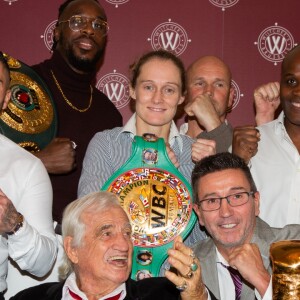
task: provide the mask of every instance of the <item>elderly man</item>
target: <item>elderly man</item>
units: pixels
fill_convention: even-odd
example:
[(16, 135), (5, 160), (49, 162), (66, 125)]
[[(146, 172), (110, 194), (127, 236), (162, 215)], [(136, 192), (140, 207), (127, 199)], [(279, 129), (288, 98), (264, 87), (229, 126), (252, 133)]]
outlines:
[(201, 139), (204, 150), (207, 143), (209, 145), (211, 139), (216, 141), (216, 152), (228, 151), (232, 141), (232, 128), (226, 119), (227, 112), (229, 111), (233, 103), (234, 91), (231, 85), (231, 72), (228, 66), (220, 59), (214, 56), (204, 56), (194, 61), (187, 70), (187, 103), (185, 107), (185, 111), (188, 117), (188, 122), (181, 126), (181, 132), (195, 138)]
[[(41, 161), (2, 135), (0, 133), (0, 247), (0, 299), (4, 299), (3, 295), (7, 287), (6, 278), (8, 274), (8, 265), (13, 265), (19, 277), (23, 270), (38, 277), (44, 276), (51, 268), (55, 260), (57, 251), (57, 243), (53, 227), (53, 223), (51, 214), (52, 204), (52, 190), (50, 180), (45, 168)], [(0, 112), (7, 107), (10, 97), (9, 85), (10, 81), (9, 68), (3, 55), (0, 51)], [(18, 290), (18, 284), (16, 278), (14, 278), (15, 290)], [(5, 293), (11, 295), (11, 287), (8, 286), (8, 291)], [(10, 263), (7, 259), (11, 257)]]
[[(60, 283), (49, 283), (25, 290), (14, 297), (10, 300), (35, 299), (41, 300), (76, 299), (94, 300), (103, 299), (132, 299), (160, 299), (173, 300), (178, 299), (180, 292), (182, 300), (207, 299), (207, 292), (200, 279), (200, 268), (198, 268), (199, 261), (191, 256), (191, 250), (185, 246), (179, 238), (175, 243), (174, 249), (170, 250), (170, 263), (179, 270), (177, 274), (168, 271), (167, 275), (178, 287), (165, 278), (150, 278), (139, 281), (128, 280), (131, 270), (133, 245), (131, 239), (131, 227), (129, 220), (116, 195), (112, 193), (102, 191), (90, 194), (69, 204), (64, 212), (62, 226), (65, 255), (65, 262), (61, 269), (63, 277), (68, 278)], [(179, 274), (186, 274), (186, 278)]]
[(210, 236), (208, 239), (201, 241), (195, 246), (194, 251), (201, 264), (202, 277), (205, 284), (218, 299), (226, 300), (239, 299), (243, 300), (260, 299), (272, 299), (271, 276), (271, 269), (269, 255), (270, 245), (274, 242), (287, 239), (300, 239), (300, 225), (288, 225), (281, 229), (271, 227), (258, 217), (259, 211), (260, 196), (257, 190), (249, 169), (244, 160), (237, 156), (228, 152), (214, 155), (203, 159), (196, 165), (192, 175), (192, 181), (195, 200), (194, 208), (199, 218), (199, 223), (205, 227)]

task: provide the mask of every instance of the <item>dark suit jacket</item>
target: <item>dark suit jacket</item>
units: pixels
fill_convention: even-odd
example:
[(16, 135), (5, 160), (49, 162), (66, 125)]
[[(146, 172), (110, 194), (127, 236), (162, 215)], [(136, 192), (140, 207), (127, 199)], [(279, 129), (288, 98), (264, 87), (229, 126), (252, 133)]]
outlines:
[[(165, 278), (159, 277), (161, 278), (153, 278), (145, 279), (140, 281), (136, 281), (129, 279), (126, 283), (126, 288), (127, 294), (125, 300), (179, 300), (179, 292), (172, 283)], [(10, 298), (10, 300), (61, 300), (62, 296), (62, 292), (64, 281), (59, 283), (47, 283), (34, 287), (25, 290), (20, 292), (15, 296)], [(212, 300), (216, 300), (216, 298), (211, 294)]]
[[(271, 227), (257, 216), (255, 231), (253, 236), (251, 242), (258, 245), (265, 267), (271, 275), (272, 271), (269, 255), (270, 245), (274, 242), (282, 240), (296, 239), (300, 239), (300, 225), (288, 225), (281, 229)], [(221, 299), (223, 295), (220, 295), (218, 279), (216, 259), (216, 248), (213, 239), (209, 238), (200, 242), (195, 246), (194, 251), (197, 257), (200, 259), (202, 276), (204, 282), (208, 289), (215, 295), (217, 299)], [(255, 299), (255, 295), (253, 287), (248, 282), (243, 282), (241, 300), (251, 300)]]

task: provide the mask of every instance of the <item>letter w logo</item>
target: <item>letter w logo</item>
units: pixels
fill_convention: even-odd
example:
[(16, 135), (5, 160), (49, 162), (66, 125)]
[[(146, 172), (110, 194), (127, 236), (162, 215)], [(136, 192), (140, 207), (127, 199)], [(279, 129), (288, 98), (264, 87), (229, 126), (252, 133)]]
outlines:
[[(274, 36), (268, 36), (267, 38), (267, 42), (269, 50), (272, 54), (274, 54), (276, 50), (277, 54), (281, 54), (283, 51), (284, 46), (286, 42), (286, 39), (280, 35), (278, 36), (272, 35)], [(281, 41), (281, 45), (280, 43)]]
[(170, 47), (172, 51), (173, 50), (175, 49), (177, 44), (178, 44), (179, 34), (174, 32), (163, 32), (165, 33), (161, 33), (160, 36), (162, 43), (164, 49), (168, 49)]
[(109, 83), (111, 84), (106, 84), (104, 87), (104, 91), (105, 93), (112, 102), (114, 98), (117, 102), (118, 101), (120, 100), (122, 95), (124, 91), (124, 85), (123, 85), (119, 83)]

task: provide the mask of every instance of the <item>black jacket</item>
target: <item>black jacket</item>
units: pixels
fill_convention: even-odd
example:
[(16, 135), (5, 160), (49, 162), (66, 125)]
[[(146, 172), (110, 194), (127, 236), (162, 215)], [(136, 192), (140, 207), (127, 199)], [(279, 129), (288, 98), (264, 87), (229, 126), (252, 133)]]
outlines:
[[(179, 292), (172, 283), (165, 278), (161, 277), (156, 278), (152, 278), (146, 279), (139, 281), (135, 281), (131, 279), (127, 280), (126, 284), (126, 288), (127, 294), (125, 300), (179, 300)], [(47, 283), (27, 289), (10, 298), (10, 300), (61, 300), (62, 296), (62, 291), (64, 282), (59, 283)], [(216, 299), (212, 294), (211, 296), (212, 300)]]

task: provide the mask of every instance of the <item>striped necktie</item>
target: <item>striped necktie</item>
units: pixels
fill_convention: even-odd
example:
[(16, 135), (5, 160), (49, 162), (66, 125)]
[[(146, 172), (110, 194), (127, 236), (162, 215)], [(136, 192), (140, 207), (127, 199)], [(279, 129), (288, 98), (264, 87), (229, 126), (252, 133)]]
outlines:
[(235, 269), (230, 266), (227, 266), (222, 263), (221, 263), (229, 272), (233, 281), (235, 288), (235, 293), (236, 295), (235, 300), (239, 300), (241, 299), (242, 283), (242, 278), (238, 270)]

